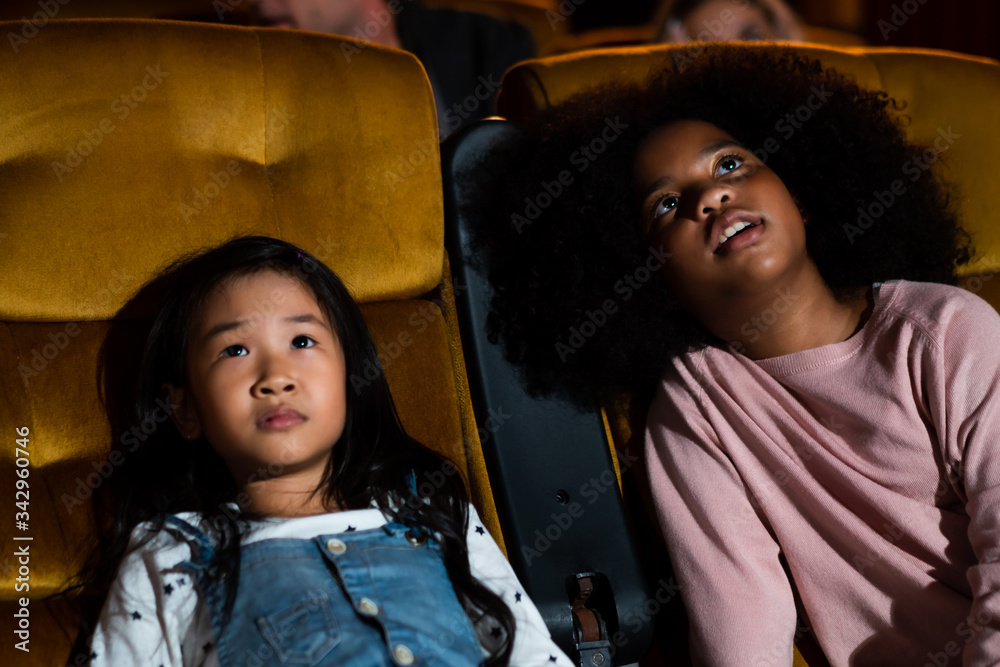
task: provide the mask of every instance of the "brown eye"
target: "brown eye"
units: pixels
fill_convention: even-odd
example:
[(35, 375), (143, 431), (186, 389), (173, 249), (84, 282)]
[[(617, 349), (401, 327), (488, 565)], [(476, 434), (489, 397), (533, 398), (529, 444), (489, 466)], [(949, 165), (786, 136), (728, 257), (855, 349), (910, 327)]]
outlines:
[(304, 335), (296, 336), (291, 343), (291, 347), (297, 349), (307, 348), (311, 347), (315, 345), (315, 341), (308, 336)]
[(668, 196), (658, 201), (653, 207), (652, 214), (653, 219), (656, 219), (672, 211), (677, 207), (679, 200), (677, 196)]
[(726, 156), (719, 161), (717, 169), (717, 173), (720, 175), (725, 175), (731, 173), (744, 164), (743, 158), (733, 155), (731, 156)]

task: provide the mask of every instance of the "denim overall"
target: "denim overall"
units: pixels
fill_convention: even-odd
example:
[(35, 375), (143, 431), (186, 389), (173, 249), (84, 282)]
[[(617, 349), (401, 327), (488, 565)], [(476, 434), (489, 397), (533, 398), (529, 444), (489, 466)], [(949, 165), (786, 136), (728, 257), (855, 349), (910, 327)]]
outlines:
[(471, 623), (455, 593), (435, 542), (399, 523), (388, 523), (383, 528), (318, 536), (312, 539), (269, 539), (242, 546), (238, 590), (229, 623), (221, 627), (226, 573), (212, 566), (213, 546), (206, 534), (178, 517), (168, 516), (166, 526), (180, 532), (191, 545), (192, 558), (171, 569), (191, 574), (211, 615), (220, 667), (279, 665), (330, 665), (363, 667), (420, 665), (465, 666), (481, 664), (481, 650)]

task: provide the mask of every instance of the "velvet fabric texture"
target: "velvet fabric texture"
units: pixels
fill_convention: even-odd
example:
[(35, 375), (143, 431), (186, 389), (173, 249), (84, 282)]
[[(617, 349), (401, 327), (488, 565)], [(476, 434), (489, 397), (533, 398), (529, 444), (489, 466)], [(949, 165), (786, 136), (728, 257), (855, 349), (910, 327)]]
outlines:
[[(0, 131), (0, 274), (0, 430), (7, 438), (0, 454), (0, 494), (15, 497), (15, 428), (30, 428), (29, 529), (17, 530), (12, 516), (0, 523), (0, 538), (6, 545), (30, 545), (30, 590), (14, 590), (19, 568), (14, 555), (0, 559), (3, 596), (0, 613), (11, 619), (19, 597), (30, 597), (30, 655), (14, 649), (9, 639), (0, 651), (1, 664), (62, 664), (75, 636), (75, 622), (63, 606), (37, 600), (61, 587), (82, 562), (93, 530), (87, 499), (115, 470), (114, 462), (104, 463), (110, 436), (96, 381), (98, 349), (117, 312), (132, 294), (170, 260), (241, 234), (266, 234), (298, 244), (336, 270), (361, 304), (379, 350), (403, 424), (413, 436), (456, 461), (488, 528), (503, 545), (469, 398), (443, 241), (443, 209), (437, 126), (432, 93), (420, 63), (410, 54), (345, 38), (293, 31), (140, 20), (52, 20), (27, 41), (0, 51)], [(140, 343), (146, 312), (133, 322), (113, 322), (121, 330), (134, 325), (135, 338), (122, 349)], [(22, 23), (0, 23), (0, 34), (21, 33)], [(33, 537), (32, 542), (12, 542), (14, 535)]]

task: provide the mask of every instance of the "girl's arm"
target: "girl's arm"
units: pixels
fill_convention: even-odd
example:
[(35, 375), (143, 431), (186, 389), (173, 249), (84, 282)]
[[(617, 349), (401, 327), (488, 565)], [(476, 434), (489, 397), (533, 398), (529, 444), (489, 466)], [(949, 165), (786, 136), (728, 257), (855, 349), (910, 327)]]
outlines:
[(696, 664), (741, 667), (760, 664), (792, 664), (793, 646), (797, 615), (790, 583), (781, 563), (779, 546), (755, 510), (739, 474), (720, 447), (713, 429), (702, 415), (697, 400), (685, 386), (664, 385), (649, 411), (646, 439), (646, 462), (653, 498), (690, 621), (691, 652)]
[(956, 296), (938, 309), (927, 314), (927, 329), (935, 333), (939, 354), (930, 358), (933, 367), (923, 369), (930, 378), (930, 410), (938, 435), (951, 484), (965, 504), (969, 519), (968, 536), (977, 561), (966, 573), (973, 595), (971, 610), (965, 623), (956, 629), (956, 645), (965, 642), (963, 660), (966, 667), (1000, 664), (1000, 354), (996, 351), (1000, 340), (1000, 316), (989, 304), (975, 296), (956, 289)]
[[(204, 650), (204, 645), (212, 641), (211, 627), (207, 617), (201, 619), (197, 593), (188, 575), (162, 572), (189, 557), (190, 553), (187, 543), (177, 540), (167, 532), (161, 531), (143, 546), (129, 551), (119, 569), (118, 575), (108, 595), (91, 642), (91, 667), (114, 667), (120, 665), (159, 666), (203, 665), (206, 652), (214, 655), (214, 650)], [(133, 534), (133, 545), (143, 530), (141, 526)]]
[(509, 663), (512, 667), (553, 666), (570, 667), (574, 664), (554, 642), (538, 610), (525, 592), (504, 555), (484, 526), (474, 507), (469, 505), (469, 527), (467, 536), (471, 573), (481, 582), (501, 597), (511, 610), (516, 623), (514, 643)]

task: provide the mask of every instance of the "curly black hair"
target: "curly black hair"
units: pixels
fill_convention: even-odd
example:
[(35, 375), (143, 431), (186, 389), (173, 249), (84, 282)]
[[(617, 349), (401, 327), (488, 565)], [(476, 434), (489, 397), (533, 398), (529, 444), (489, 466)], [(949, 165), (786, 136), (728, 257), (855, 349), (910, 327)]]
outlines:
[[(584, 406), (631, 396), (651, 396), (668, 358), (703, 346), (723, 344), (676, 304), (657, 268), (662, 262), (638, 233), (639, 212), (632, 181), (633, 161), (640, 144), (654, 129), (681, 119), (698, 119), (714, 124), (741, 142), (781, 178), (807, 220), (807, 249), (829, 287), (841, 301), (857, 298), (874, 282), (898, 279), (956, 284), (956, 267), (972, 258), (970, 239), (949, 207), (949, 190), (927, 167), (922, 148), (907, 141), (901, 107), (884, 92), (860, 88), (854, 80), (783, 47), (752, 48), (722, 44), (677, 51), (672, 71), (660, 73), (644, 85), (612, 85), (589, 90), (540, 113), (517, 137), (490, 151), (480, 169), (466, 175), (476, 203), (465, 212), (476, 224), (475, 250), (494, 289), (487, 329), (492, 339), (502, 341), (507, 358), (522, 370), (527, 389), (534, 395), (558, 394)], [(893, 205), (874, 207), (879, 193), (891, 192), (896, 182)]]

